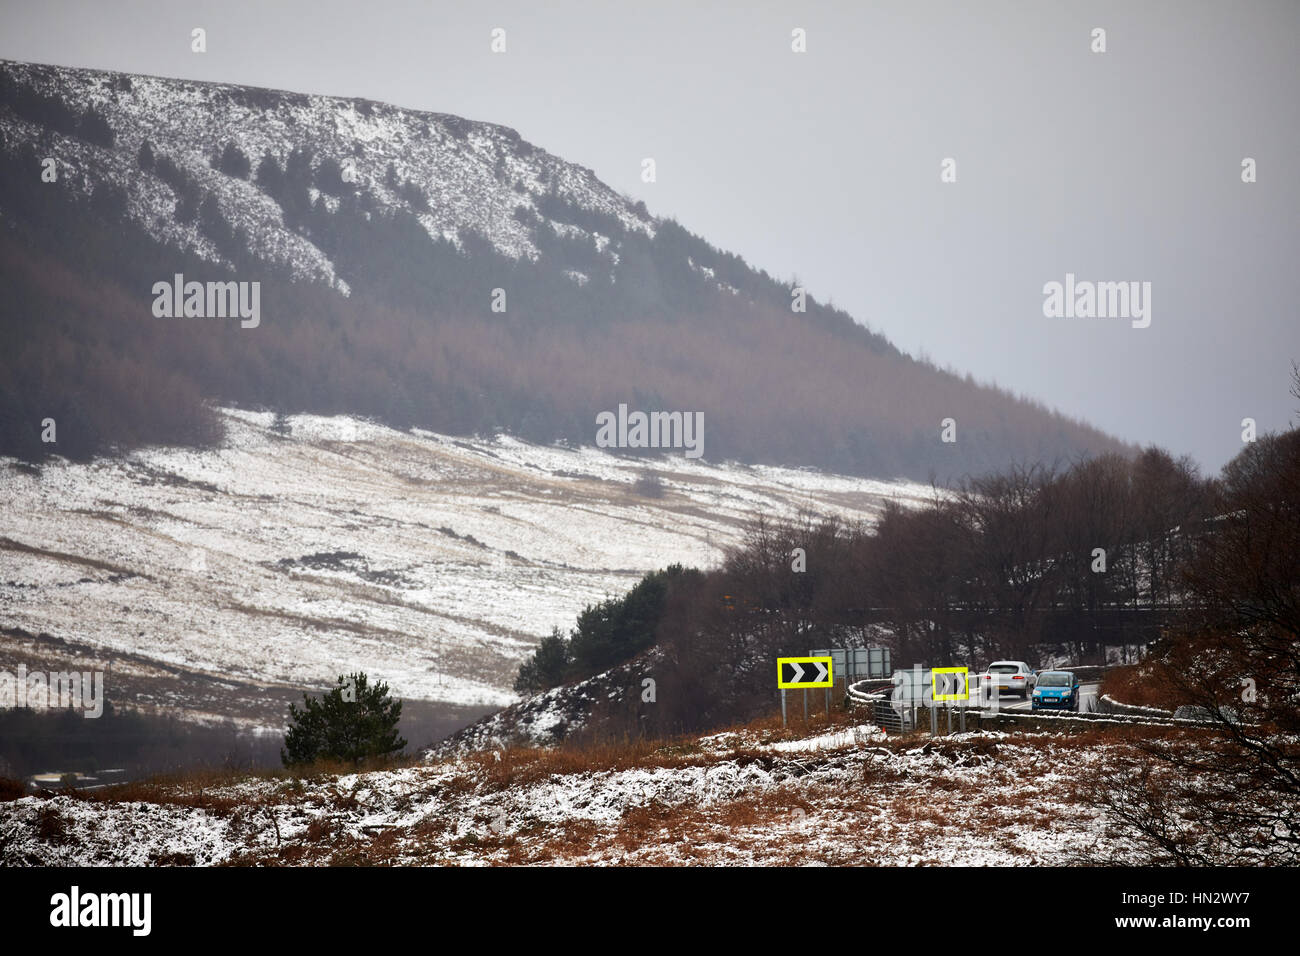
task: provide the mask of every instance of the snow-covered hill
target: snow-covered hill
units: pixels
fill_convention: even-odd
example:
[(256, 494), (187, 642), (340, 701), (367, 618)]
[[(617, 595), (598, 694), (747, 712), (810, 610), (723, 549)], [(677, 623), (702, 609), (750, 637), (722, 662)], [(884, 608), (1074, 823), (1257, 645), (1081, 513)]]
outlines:
[[(517, 666), (551, 627), (570, 627), (584, 605), (626, 591), (644, 571), (676, 563), (713, 567), (755, 516), (835, 511), (849, 520), (871, 520), (887, 500), (918, 501), (930, 493), (924, 486), (836, 477), (800, 470), (616, 457), (597, 450), (533, 446), (508, 437), (479, 441), (397, 431), (354, 418), (290, 417), (286, 434), (270, 414), (226, 409), (226, 442), (213, 450), (146, 449), (121, 458), (77, 465), (58, 460), (38, 470), (10, 459), (0, 469), (0, 668), (93, 659), (108, 668), (108, 698), (177, 708), (192, 716), (230, 716), (256, 724), (282, 726), (284, 688), (321, 687), (344, 671), (365, 670), (404, 698), (483, 708), (510, 704)], [(647, 498), (633, 486), (647, 471), (660, 478), (663, 496)]]
[[(537, 258), (529, 223), (514, 212), (521, 206), (548, 221), (538, 202), (544, 194), (619, 220), (626, 229), (652, 236), (654, 227), (646, 211), (599, 180), (592, 170), (566, 162), (522, 140), (514, 129), (444, 114), (415, 111), (366, 100), (292, 93), (212, 83), (1, 61), (0, 70), (43, 96), (56, 96), (78, 113), (93, 108), (107, 120), (117, 139), (110, 149), (0, 110), (0, 149), (40, 142), (43, 156), (57, 157), (61, 175), (92, 190), (106, 183), (126, 190), (129, 214), (159, 239), (218, 262), (227, 260), (196, 222), (177, 222), (173, 192), (157, 176), (141, 173), (136, 154), (146, 140), (215, 197), (226, 220), (244, 230), (257, 257), (284, 264), (293, 275), (338, 283), (332, 260), (309, 238), (285, 225), (280, 207), (250, 179), (227, 175), (210, 166), (214, 153), (233, 143), (255, 166), (268, 153), (282, 164), (294, 149), (310, 148), (316, 157), (354, 164), (357, 186), (375, 199), (374, 214), (412, 207), (399, 190), (408, 184), (423, 193), (429, 208), (416, 214), (430, 236), (457, 242), (462, 229), (471, 229), (507, 256)], [(551, 222), (557, 233), (595, 235), (571, 223)], [(332, 208), (338, 200), (326, 195), (322, 201)]]
[[(0, 324), (43, 359), (10, 356), (0, 451), (35, 462), (48, 451), (31, 430), (55, 409), (71, 406), (60, 423), (64, 453), (80, 460), (151, 442), (206, 441), (210, 433), (199, 402), (330, 414), (349, 413), (461, 435), (503, 430), (538, 441), (590, 442), (592, 416), (625, 402), (699, 411), (715, 424), (710, 444), (720, 458), (818, 466), (842, 473), (951, 482), (1020, 461), (1068, 459), (1124, 446), (1080, 422), (904, 355), (879, 333), (790, 280), (772, 275), (610, 188), (585, 167), (549, 154), (506, 127), (368, 101), (0, 60), (0, 235), (15, 307), (0, 306)], [(224, 281), (246, 282), (251, 334), (221, 342), (217, 323), (178, 323), (159, 314), (158, 284), (208, 282), (207, 304), (187, 298), (186, 317), (232, 311), (218, 295)], [(162, 423), (140, 395), (166, 389), (176, 415)], [(941, 422), (960, 417), (962, 442), (942, 441)], [(72, 380), (85, 380), (86, 392), (68, 395)]]

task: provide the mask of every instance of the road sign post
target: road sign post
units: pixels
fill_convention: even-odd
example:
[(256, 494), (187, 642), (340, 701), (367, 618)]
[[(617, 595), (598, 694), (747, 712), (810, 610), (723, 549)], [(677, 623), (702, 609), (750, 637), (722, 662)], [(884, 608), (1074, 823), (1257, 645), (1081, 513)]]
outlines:
[(939, 702), (944, 702), (947, 706), (947, 733), (951, 733), (953, 724), (952, 709), (953, 703), (957, 703), (961, 709), (961, 727), (964, 731), (964, 706), (969, 697), (969, 672), (967, 667), (949, 667), (947, 668), (934, 668), (930, 671), (931, 677), (931, 723), (932, 735), (937, 734), (937, 714), (933, 707)]

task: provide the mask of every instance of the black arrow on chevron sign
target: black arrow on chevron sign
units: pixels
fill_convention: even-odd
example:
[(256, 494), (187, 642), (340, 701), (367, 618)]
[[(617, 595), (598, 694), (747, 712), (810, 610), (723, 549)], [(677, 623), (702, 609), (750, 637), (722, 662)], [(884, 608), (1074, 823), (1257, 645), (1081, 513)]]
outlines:
[(939, 696), (951, 696), (961, 694), (964, 684), (962, 675), (958, 673), (939, 673), (934, 675), (935, 679), (935, 693)]
[(783, 664), (783, 683), (819, 682), (824, 683), (828, 678), (828, 671), (825, 662), (808, 662), (803, 664), (788, 662)]

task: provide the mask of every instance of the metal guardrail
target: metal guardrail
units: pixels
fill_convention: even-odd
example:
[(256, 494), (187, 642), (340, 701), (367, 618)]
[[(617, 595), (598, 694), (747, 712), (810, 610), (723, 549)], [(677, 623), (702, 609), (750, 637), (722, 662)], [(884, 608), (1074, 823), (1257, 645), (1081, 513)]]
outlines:
[[(872, 722), (886, 731), (902, 732), (909, 724), (905, 712), (895, 709), (890, 699), (890, 691), (893, 685), (891, 680), (872, 679), (860, 681), (849, 685), (847, 689), (848, 706), (868, 708)], [(910, 723), (915, 724), (914, 718)]]
[(883, 694), (887, 695), (893, 684), (891, 679), (870, 679), (862, 680), (849, 684), (847, 690), (848, 696), (851, 702), (864, 703), (877, 698)]
[(1098, 696), (1098, 705), (1110, 708), (1110, 713), (1134, 716), (1168, 717), (1173, 718), (1173, 712), (1168, 710), (1140, 705), (1128, 704), (1114, 699), (1108, 694), (1103, 694)]
[[(978, 720), (1007, 718), (1024, 720), (1073, 721), (1113, 723), (1138, 726), (1171, 726), (1207, 728), (1217, 726), (1213, 721), (1175, 718), (1170, 715), (1091, 712), (1051, 713), (1039, 711), (1021, 711), (1005, 709), (989, 710), (972, 708), (966, 712)], [(890, 697), (892, 681), (866, 680), (848, 685), (847, 700), (850, 707), (868, 708), (873, 723), (887, 730), (898, 732), (916, 726), (915, 709), (911, 708), (913, 716), (909, 722), (906, 710), (900, 711), (894, 707)]]

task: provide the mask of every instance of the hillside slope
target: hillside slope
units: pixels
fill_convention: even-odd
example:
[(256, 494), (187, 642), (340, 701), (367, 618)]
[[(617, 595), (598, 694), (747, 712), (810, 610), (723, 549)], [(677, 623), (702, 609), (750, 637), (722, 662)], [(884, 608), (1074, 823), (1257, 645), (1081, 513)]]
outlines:
[[(645, 571), (677, 562), (707, 568), (740, 540), (753, 516), (835, 511), (852, 520), (872, 521), (886, 501), (919, 502), (929, 489), (783, 469), (673, 461), (646, 462), (587, 449), (546, 448), (505, 437), (473, 443), (425, 432), (405, 433), (349, 417), (296, 416), (277, 424), (270, 413), (221, 411), (226, 437), (217, 449), (150, 448), (90, 465), (56, 461), (39, 468), (0, 460), (0, 628), (0, 670), (38, 661), (109, 670), (105, 687), (110, 700), (282, 730), (294, 689), (325, 687), (340, 673), (362, 669), (404, 698), (474, 714), (515, 701), (511, 686), (520, 662), (552, 627), (571, 627), (583, 606), (626, 591)], [(658, 478), (649, 496), (636, 483), (647, 474)]]
[[(367, 101), (0, 61), (0, 251), (10, 294), (0, 309), (4, 372), (0, 451), (33, 460), (53, 453), (82, 458), (152, 442), (212, 443), (216, 426), (201, 402), (330, 414), (348, 413), (460, 435), (506, 430), (533, 441), (592, 444), (597, 413), (619, 407), (700, 412), (708, 424), (706, 458), (817, 466), (842, 473), (945, 480), (1023, 460), (1054, 460), (1123, 447), (1109, 436), (1027, 401), (903, 356), (887, 340), (812, 295), (794, 312), (792, 287), (608, 188), (593, 172), (536, 148), (505, 127)], [(153, 286), (179, 273), (189, 281), (259, 282), (262, 308), (255, 329), (233, 320), (155, 318)], [(64, 417), (60, 449), (39, 441), (39, 422)], [(940, 441), (940, 422), (951, 416), (959, 422), (957, 443)], [(146, 402), (145, 388), (167, 400)]]

